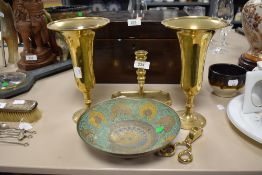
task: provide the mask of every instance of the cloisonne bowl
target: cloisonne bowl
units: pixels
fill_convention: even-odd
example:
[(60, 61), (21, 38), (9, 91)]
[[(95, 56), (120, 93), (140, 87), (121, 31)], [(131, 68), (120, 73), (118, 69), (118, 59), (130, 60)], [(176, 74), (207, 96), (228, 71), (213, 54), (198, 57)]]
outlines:
[(77, 125), (77, 130), (79, 135), (83, 141), (93, 148), (118, 157), (127, 158), (131, 158), (140, 156), (155, 152), (162, 148), (175, 139), (180, 129), (180, 120), (176, 112), (170, 107), (158, 101), (150, 99), (138, 99), (117, 98), (109, 100), (97, 104), (92, 107), (79, 118)]

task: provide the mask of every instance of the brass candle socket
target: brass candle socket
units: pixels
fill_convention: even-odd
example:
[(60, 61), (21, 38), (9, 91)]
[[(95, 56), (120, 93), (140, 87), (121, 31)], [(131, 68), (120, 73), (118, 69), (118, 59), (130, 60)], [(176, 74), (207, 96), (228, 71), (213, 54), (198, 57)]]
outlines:
[(181, 75), (181, 86), (186, 96), (186, 105), (185, 110), (178, 111), (181, 121), (181, 128), (189, 130), (194, 127), (202, 128), (205, 126), (206, 122), (205, 118), (200, 114), (193, 111), (193, 102), (195, 95), (197, 95), (201, 88), (203, 76), (204, 66), (208, 45), (216, 29), (227, 27), (228, 23), (226, 21), (216, 18), (207, 17), (203, 16), (188, 16), (186, 17), (173, 18), (167, 19), (162, 21), (162, 24), (166, 27), (176, 30), (180, 45), (181, 53), (182, 70)]
[[(169, 93), (159, 90), (152, 90), (148, 91), (147, 89), (145, 92), (144, 87), (146, 76), (146, 70), (142, 68), (138, 68), (136, 71), (138, 84), (139, 86), (139, 90), (137, 91), (119, 91), (112, 94), (112, 98), (122, 97), (137, 98), (149, 98), (157, 100), (162, 102), (168, 105), (171, 105), (172, 103)], [(138, 50), (136, 51), (135, 52), (135, 59), (138, 61), (144, 62), (147, 60), (147, 56), (148, 52), (144, 50)]]
[(110, 22), (109, 19), (100, 17), (78, 17), (72, 18), (64, 19), (52, 22), (47, 25), (48, 29), (60, 32), (64, 36), (65, 40), (69, 47), (70, 52), (72, 61), (75, 78), (76, 83), (78, 88), (83, 94), (85, 107), (74, 113), (73, 118), (74, 121), (77, 122), (79, 118), (84, 112), (90, 108), (91, 102), (90, 92), (93, 87), (94, 89), (95, 81), (95, 76), (93, 68), (93, 42), (95, 35), (94, 29), (98, 29), (106, 25)]

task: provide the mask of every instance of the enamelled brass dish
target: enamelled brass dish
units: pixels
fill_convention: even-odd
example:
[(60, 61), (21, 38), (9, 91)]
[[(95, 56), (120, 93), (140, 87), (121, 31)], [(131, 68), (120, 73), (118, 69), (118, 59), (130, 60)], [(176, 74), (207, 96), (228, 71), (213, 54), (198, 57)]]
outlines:
[(150, 99), (138, 99), (116, 98), (95, 105), (82, 115), (77, 124), (77, 131), (82, 140), (90, 146), (106, 153), (116, 156), (126, 158), (136, 157), (155, 152), (169, 143), (174, 140), (180, 129), (180, 120), (176, 112), (171, 108), (163, 103)]

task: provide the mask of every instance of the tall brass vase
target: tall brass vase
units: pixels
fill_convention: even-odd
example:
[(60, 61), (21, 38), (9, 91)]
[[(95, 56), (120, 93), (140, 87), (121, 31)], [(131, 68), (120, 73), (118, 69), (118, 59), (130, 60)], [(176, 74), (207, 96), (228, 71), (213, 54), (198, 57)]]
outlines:
[(181, 86), (186, 96), (186, 103), (185, 110), (181, 111), (178, 111), (181, 121), (181, 128), (186, 129), (190, 129), (194, 127), (199, 127), (203, 128), (205, 126), (206, 122), (205, 118), (200, 114), (193, 111), (193, 101), (196, 94), (200, 91), (202, 84), (203, 74), (206, 55), (208, 45), (216, 29), (222, 28), (228, 26), (227, 22), (216, 18), (206, 17), (200, 17), (188, 16), (186, 17), (174, 18), (163, 20), (162, 23), (166, 27), (177, 30), (177, 35), (179, 40), (181, 52), (181, 61), (182, 65), (181, 80)]
[(76, 122), (83, 113), (89, 108), (91, 104), (91, 100), (90, 93), (91, 89), (94, 88), (95, 82), (95, 76), (93, 68), (93, 42), (95, 35), (94, 29), (100, 28), (104, 26), (110, 22), (109, 19), (100, 17), (78, 17), (76, 18), (70, 18), (56, 21), (52, 22), (47, 25), (48, 29), (60, 32), (64, 36), (65, 40), (69, 47), (70, 52), (72, 61), (75, 78), (78, 89), (83, 93), (84, 98), (85, 108), (78, 111), (74, 114), (73, 119)]

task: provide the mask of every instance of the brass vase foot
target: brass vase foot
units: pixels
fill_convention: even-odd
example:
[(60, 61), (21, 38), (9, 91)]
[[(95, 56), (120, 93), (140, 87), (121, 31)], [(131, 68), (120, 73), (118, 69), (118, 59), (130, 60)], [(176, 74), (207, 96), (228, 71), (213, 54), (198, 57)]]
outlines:
[(83, 108), (79, 110), (74, 113), (72, 118), (75, 123), (77, 123), (79, 119), (87, 110), (87, 108)]
[(193, 114), (187, 115), (185, 112), (185, 110), (182, 110), (177, 112), (180, 118), (181, 122), (181, 128), (184, 129), (189, 130), (195, 127), (202, 128), (206, 125), (206, 120), (204, 116), (199, 113), (195, 112), (191, 113)]

